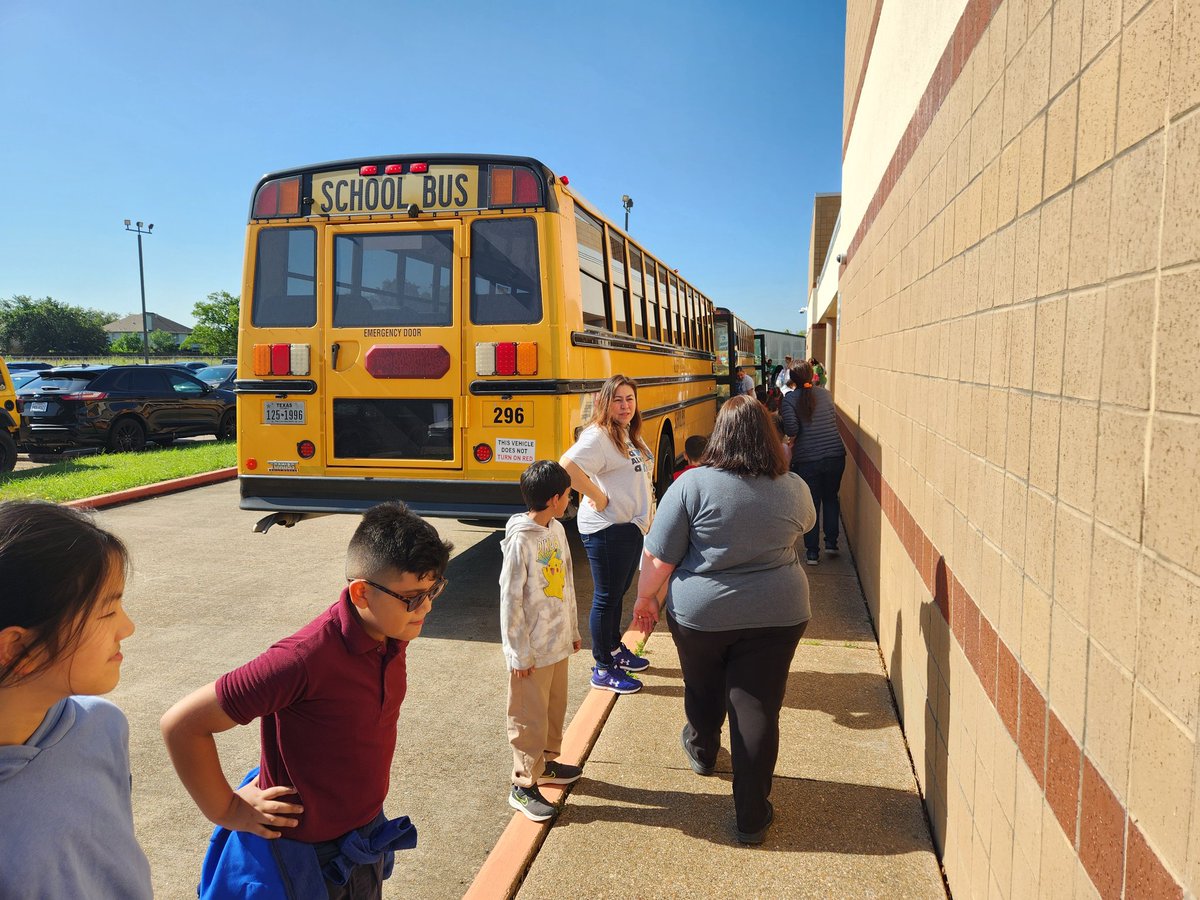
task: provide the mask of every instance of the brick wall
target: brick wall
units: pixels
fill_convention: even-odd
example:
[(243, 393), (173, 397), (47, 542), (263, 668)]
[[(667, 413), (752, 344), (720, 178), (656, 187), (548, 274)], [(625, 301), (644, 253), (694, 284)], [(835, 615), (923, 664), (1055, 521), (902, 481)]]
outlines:
[(1194, 386), (1200, 349), (1200, 3), (1190, 0), (970, 0), (861, 223), (846, 223), (855, 233), (839, 283), (838, 405), (852, 457), (842, 505), (952, 889), (960, 896), (1175, 896), (1200, 890), (1200, 762), (1196, 750), (1200, 687), (1200, 394)]

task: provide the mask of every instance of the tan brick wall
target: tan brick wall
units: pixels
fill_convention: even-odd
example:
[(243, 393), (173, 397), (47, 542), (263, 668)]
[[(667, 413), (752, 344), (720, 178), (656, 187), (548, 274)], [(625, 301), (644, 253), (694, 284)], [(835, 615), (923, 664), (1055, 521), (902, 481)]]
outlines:
[(882, 0), (847, 0), (846, 27), (846, 48), (844, 64), (844, 94), (843, 133), (849, 129), (850, 118), (862, 79), (864, 64), (872, 30), (877, 19)]
[[(1200, 450), (1200, 1), (1179, 0), (971, 0), (927, 96), (860, 226), (840, 280), (837, 402), (854, 459), (843, 486), (843, 510), (952, 889), (958, 896), (1171, 896), (1200, 889)], [(850, 28), (869, 4), (850, 2), (848, 11), (847, 82), (861, 37)]]

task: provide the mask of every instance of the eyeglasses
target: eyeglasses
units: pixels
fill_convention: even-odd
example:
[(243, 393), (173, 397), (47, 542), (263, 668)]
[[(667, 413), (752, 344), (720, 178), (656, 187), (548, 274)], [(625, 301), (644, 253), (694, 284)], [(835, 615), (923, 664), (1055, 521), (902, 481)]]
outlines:
[(430, 588), (415, 596), (404, 596), (379, 584), (364, 578), (348, 579), (349, 583), (356, 580), (362, 581), (370, 586), (403, 602), (409, 612), (413, 612), (420, 608), (426, 600), (432, 601), (436, 599), (442, 594), (448, 583), (448, 579), (442, 577)]

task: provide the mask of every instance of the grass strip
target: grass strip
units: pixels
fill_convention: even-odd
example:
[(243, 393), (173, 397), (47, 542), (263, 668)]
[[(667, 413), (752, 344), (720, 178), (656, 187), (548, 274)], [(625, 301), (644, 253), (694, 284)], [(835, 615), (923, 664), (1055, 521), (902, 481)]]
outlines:
[(236, 443), (231, 441), (213, 441), (166, 448), (151, 448), (135, 453), (106, 453), (72, 458), (34, 469), (11, 472), (0, 477), (0, 500), (25, 499), (42, 499), (58, 502), (80, 499), (229, 467), (236, 465)]

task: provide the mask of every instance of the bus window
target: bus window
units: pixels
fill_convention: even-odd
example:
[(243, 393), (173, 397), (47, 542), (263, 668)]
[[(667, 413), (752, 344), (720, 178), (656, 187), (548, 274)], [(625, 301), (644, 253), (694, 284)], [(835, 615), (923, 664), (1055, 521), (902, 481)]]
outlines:
[(316, 235), (313, 227), (265, 229), (259, 232), (256, 252), (252, 323), (258, 327), (306, 327), (316, 324), (316, 290), (315, 281)]
[(647, 331), (643, 314), (643, 293), (642, 256), (641, 251), (631, 245), (629, 249), (630, 265), (630, 296), (633, 330), (634, 337), (647, 337)]
[(453, 288), (452, 284), (453, 234), (449, 231), (337, 235), (335, 242), (336, 289), (333, 318), (333, 327), (408, 326), (449, 326), (453, 319)]
[(666, 342), (674, 341), (674, 331), (672, 326), (667, 283), (667, 269), (663, 266), (659, 266), (657, 279), (659, 300), (661, 306), (662, 324), (662, 330), (661, 339)]
[(630, 334), (628, 311), (628, 295), (625, 259), (625, 246), (624, 239), (614, 232), (610, 232), (610, 253), (613, 289), (613, 331)]
[(607, 328), (607, 280), (604, 274), (602, 225), (577, 206), (576, 218), (577, 242), (580, 270), (583, 322), (584, 326)]
[(532, 324), (542, 320), (542, 307), (536, 226), (531, 218), (479, 220), (472, 225), (471, 262), (471, 321), (477, 324)]
[(661, 340), (657, 284), (656, 275), (656, 264), (653, 259), (645, 258), (645, 282), (647, 305), (647, 326), (648, 336), (654, 340)]
[(682, 346), (686, 344), (685, 337), (682, 328), (683, 319), (681, 314), (680, 299), (678, 289), (678, 279), (673, 273), (670, 277), (670, 299), (673, 325), (672, 332), (675, 343)]

